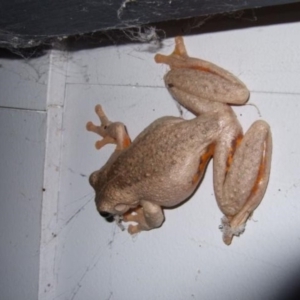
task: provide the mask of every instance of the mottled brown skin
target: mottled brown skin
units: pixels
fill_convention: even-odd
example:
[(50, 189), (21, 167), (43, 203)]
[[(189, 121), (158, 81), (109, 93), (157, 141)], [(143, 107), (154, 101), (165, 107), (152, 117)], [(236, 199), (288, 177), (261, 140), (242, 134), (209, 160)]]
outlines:
[(90, 176), (90, 182), (96, 193), (95, 199), (98, 210), (103, 217), (123, 215), (123, 221), (134, 221), (138, 225), (129, 225), (128, 230), (131, 234), (160, 227), (164, 220), (162, 207), (173, 207), (184, 201), (193, 193), (202, 177), (208, 162), (213, 156), (213, 175), (215, 196), (219, 207), (224, 215), (221, 228), (224, 242), (230, 244), (234, 235), (239, 236), (244, 230), (246, 221), (262, 200), (267, 186), (270, 170), (272, 143), (269, 125), (263, 121), (256, 121), (244, 136), (241, 127), (232, 109), (228, 104), (242, 105), (249, 99), (249, 92), (244, 84), (230, 73), (208, 62), (187, 56), (182, 37), (177, 37), (175, 51), (170, 56), (156, 55), (155, 62), (168, 64), (171, 69), (164, 78), (166, 86), (176, 101), (196, 115), (195, 119), (187, 120), (177, 117), (164, 117), (152, 122), (130, 145), (130, 139), (123, 124), (118, 122), (112, 123), (106, 117), (100, 106), (95, 107), (101, 121), (101, 127), (88, 122), (87, 129), (96, 132), (104, 138), (95, 144), (98, 149), (109, 143), (116, 143), (116, 149), (106, 164)]

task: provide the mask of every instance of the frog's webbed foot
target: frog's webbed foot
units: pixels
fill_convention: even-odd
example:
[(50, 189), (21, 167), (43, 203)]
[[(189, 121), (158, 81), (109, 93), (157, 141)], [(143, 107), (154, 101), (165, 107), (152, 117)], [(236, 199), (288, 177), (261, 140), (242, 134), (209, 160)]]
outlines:
[(164, 216), (161, 207), (155, 204), (148, 202), (143, 202), (142, 205), (130, 211), (123, 216), (123, 222), (134, 222), (138, 224), (136, 225), (129, 224), (128, 231), (131, 235), (141, 232), (139, 231), (145, 231), (153, 229), (161, 226), (164, 220)]
[(188, 58), (188, 56), (184, 43), (183, 38), (180, 36), (175, 38), (175, 48), (172, 54), (168, 55), (156, 54), (154, 59), (156, 63), (164, 63), (170, 65), (171, 68), (176, 65), (176, 61), (178, 65), (179, 62), (183, 63), (185, 62), (185, 58)]
[(138, 224), (136, 225), (132, 225), (131, 223), (128, 227), (128, 232), (132, 235), (142, 231), (142, 230), (139, 225), (140, 224), (145, 223), (144, 212), (143, 214), (143, 209), (140, 205), (138, 208), (132, 209), (123, 215), (123, 221), (126, 222), (134, 222)]
[(230, 223), (230, 220), (225, 216), (223, 216), (223, 218), (221, 220), (222, 223), (219, 228), (223, 234), (223, 240), (226, 245), (230, 245), (234, 236), (238, 236), (244, 232), (245, 230), (246, 223), (242, 223), (242, 224), (236, 227), (232, 227)]
[(89, 121), (86, 125), (86, 129), (99, 135), (104, 139), (97, 141), (95, 145), (96, 149), (100, 149), (107, 144), (117, 144), (116, 150), (122, 150), (126, 148), (130, 145), (131, 141), (124, 124), (120, 122), (112, 122), (108, 119), (100, 105), (95, 106), (95, 111), (99, 118), (101, 123), (100, 127), (96, 125)]

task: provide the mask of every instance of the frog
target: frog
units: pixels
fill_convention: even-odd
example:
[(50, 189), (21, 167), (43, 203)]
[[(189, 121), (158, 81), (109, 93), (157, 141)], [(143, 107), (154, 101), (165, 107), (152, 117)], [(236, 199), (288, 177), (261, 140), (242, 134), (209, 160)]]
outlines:
[(200, 185), (210, 159), (213, 163), (213, 188), (218, 207), (223, 215), (220, 227), (225, 245), (230, 245), (234, 237), (243, 233), (247, 222), (264, 197), (270, 176), (272, 149), (272, 136), (269, 124), (263, 120), (256, 120), (244, 134), (242, 128), (232, 107), (234, 105), (246, 105), (251, 93), (242, 81), (226, 70), (210, 62), (189, 56), (182, 37), (175, 37), (175, 50), (169, 55), (155, 54), (155, 62), (168, 65), (170, 69), (164, 76), (165, 86), (177, 103), (192, 113), (195, 117), (191, 119), (185, 119), (181, 116), (164, 116), (154, 121), (147, 127), (132, 141), (124, 123), (110, 121), (99, 104), (94, 108), (100, 120), (100, 126), (88, 121), (86, 129), (103, 137), (95, 145), (98, 150), (107, 144), (115, 144), (115, 149), (104, 166), (90, 175), (89, 182), (95, 192), (96, 207), (102, 217), (120, 222), (129, 222), (128, 231), (131, 235), (161, 227), (165, 219), (164, 209), (177, 207), (191, 197)]

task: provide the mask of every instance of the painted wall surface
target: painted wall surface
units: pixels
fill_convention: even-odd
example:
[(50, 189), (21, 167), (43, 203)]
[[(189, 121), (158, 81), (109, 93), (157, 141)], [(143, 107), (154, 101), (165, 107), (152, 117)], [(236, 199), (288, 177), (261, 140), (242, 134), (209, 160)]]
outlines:
[(0, 137), (1, 135), (0, 160), (1, 177), (0, 184), (1, 195), (0, 208), (0, 236), (1, 240), (0, 255), (0, 262), (1, 266), (0, 277), (0, 283), (1, 299), (10, 300), (33, 299), (38, 299), (39, 258), (40, 240), (40, 227), (41, 205), (43, 182), (44, 159), (45, 143), (46, 114), (30, 111), (1, 109), (0, 110)]
[(49, 58), (48, 53), (35, 59), (24, 59), (20, 57), (0, 59), (0, 83), (1, 85), (0, 102), (1, 107), (14, 108), (21, 108), (33, 110), (45, 110), (46, 108), (47, 91), (49, 64)]
[(47, 117), (46, 111), (41, 109), (46, 106), (47, 88), (47, 70), (49, 66), (48, 56), (44, 56), (36, 60), (1, 59), (0, 78), (0, 137), (1, 141), (0, 148), (0, 238), (1, 242), (0, 251), (0, 298), (4, 300), (21, 300), (25, 299), (34, 300), (38, 299), (39, 262), (41, 222), (41, 213), (43, 186), (46, 122)]
[[(198, 191), (187, 203), (176, 209), (165, 211), (166, 220), (161, 228), (132, 237), (122, 231), (114, 224), (109, 224), (98, 215), (93, 201), (94, 193), (88, 182), (89, 174), (103, 165), (113, 150), (113, 146), (107, 146), (99, 151), (93, 149), (97, 136), (85, 131), (85, 123), (90, 120), (97, 121), (93, 107), (100, 102), (110, 119), (124, 122), (133, 138), (152, 121), (164, 115), (180, 115), (178, 108), (164, 87), (163, 79), (168, 67), (154, 64), (153, 54), (146, 51), (145, 46), (137, 45), (115, 46), (72, 53), (69, 57), (62, 129), (62, 143), (60, 185), (57, 224), (55, 236), (56, 249), (54, 263), (52, 289), (56, 300), (113, 299), (151, 300), (184, 299), (285, 299), (293, 284), (299, 278), (300, 266), (300, 201), (300, 184), (299, 169), (300, 153), (298, 140), (300, 95), (300, 23), (292, 23), (185, 37), (186, 46), (190, 55), (211, 61), (227, 69), (244, 81), (251, 91), (250, 105), (234, 108), (245, 130), (257, 119), (264, 119), (271, 125), (274, 142), (274, 150), (270, 182), (265, 198), (248, 223), (244, 235), (235, 239), (230, 247), (224, 245), (218, 228), (222, 215), (217, 206), (214, 197), (211, 164)], [(167, 39), (159, 52), (172, 53), (174, 45), (174, 39)], [(184, 111), (184, 117), (189, 118), (193, 116)]]

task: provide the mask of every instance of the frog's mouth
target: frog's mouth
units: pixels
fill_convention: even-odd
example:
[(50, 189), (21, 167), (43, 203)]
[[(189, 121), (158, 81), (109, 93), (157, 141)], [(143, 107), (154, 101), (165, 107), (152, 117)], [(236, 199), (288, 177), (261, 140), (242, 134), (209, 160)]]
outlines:
[(100, 207), (98, 207), (98, 211), (101, 217), (105, 219), (106, 221), (110, 223), (115, 222), (118, 227), (123, 231), (125, 229), (123, 225), (122, 226), (123, 216), (130, 208), (131, 207), (125, 204), (117, 204), (114, 208), (104, 205), (103, 205)]
[(100, 216), (107, 220), (107, 221), (111, 223), (112, 222), (115, 220), (115, 215), (111, 214), (111, 213), (99, 211)]
[(109, 223), (115, 222), (118, 227), (123, 231), (125, 230), (125, 228), (123, 224), (122, 225), (123, 217), (124, 216), (116, 214), (114, 215), (110, 213), (104, 212), (100, 212), (98, 213), (102, 216), (101, 217), (105, 218), (107, 222), (111, 222)]

